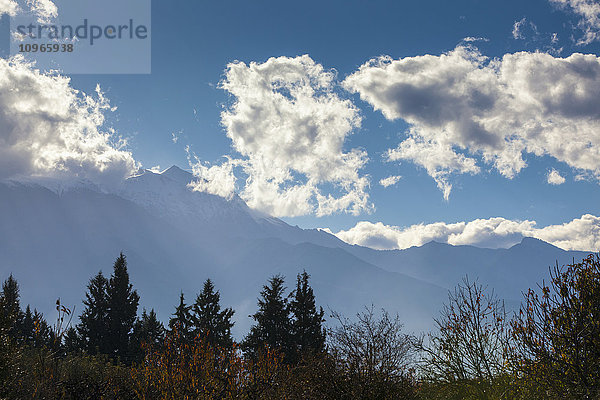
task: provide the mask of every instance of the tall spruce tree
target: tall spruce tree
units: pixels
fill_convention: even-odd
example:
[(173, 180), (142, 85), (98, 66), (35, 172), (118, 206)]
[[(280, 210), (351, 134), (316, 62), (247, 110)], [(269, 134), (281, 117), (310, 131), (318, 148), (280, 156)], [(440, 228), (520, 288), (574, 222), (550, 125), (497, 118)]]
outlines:
[(148, 312), (144, 309), (140, 318), (136, 322), (134, 329), (134, 333), (141, 342), (145, 342), (151, 345), (157, 346), (161, 344), (165, 333), (165, 329), (162, 323), (158, 320), (157, 315), (154, 309), (152, 309)]
[(11, 273), (10, 276), (3, 282), (2, 289), (2, 294), (4, 298), (5, 303), (8, 312), (14, 315), (18, 314), (20, 311), (20, 292), (19, 285)]
[(283, 295), (285, 289), (284, 284), (284, 277), (277, 275), (269, 279), (268, 285), (264, 286), (261, 292), (261, 296), (258, 300), (258, 310), (252, 317), (257, 323), (251, 327), (250, 332), (243, 341), (242, 348), (247, 355), (253, 358), (267, 346), (270, 349), (278, 351), (283, 353), (285, 361), (289, 362), (293, 360), (294, 356), (294, 352), (291, 331), (291, 325), (287, 300)]
[(21, 320), (21, 323), (19, 327), (20, 333), (20, 339), (21, 343), (29, 344), (33, 343), (35, 339), (36, 327), (36, 323), (34, 319), (34, 315), (29, 305), (28, 304)]
[(137, 319), (134, 325), (131, 341), (131, 353), (135, 361), (142, 361), (144, 354), (144, 350), (143, 346), (149, 346), (153, 348), (159, 347), (163, 341), (165, 333), (165, 329), (162, 323), (158, 319), (155, 311), (152, 308), (149, 313), (144, 309), (140, 318)]
[(25, 311), (22, 315), (18, 329), (18, 343), (25, 344), (35, 347), (47, 346), (51, 345), (51, 337), (52, 331), (42, 314), (35, 309), (32, 312), (30, 307), (28, 304)]
[(190, 310), (191, 306), (186, 305), (183, 292), (181, 292), (179, 305), (177, 306), (173, 315), (169, 321), (170, 335), (176, 334), (180, 341), (181, 341), (190, 343), (193, 339), (192, 324)]
[(109, 337), (108, 344), (109, 354), (127, 362), (129, 361), (128, 354), (130, 337), (137, 314), (137, 310), (139, 302), (139, 295), (129, 280), (126, 258), (122, 252), (114, 263), (113, 271), (107, 289)]
[(0, 382), (6, 382), (8, 377), (14, 372), (15, 357), (15, 350), (10, 335), (15, 326), (16, 320), (14, 310), (14, 297), (10, 294), (12, 291), (7, 289), (12, 285), (9, 281), (14, 279), (11, 275), (7, 281), (5, 281), (0, 292)]
[(194, 334), (199, 335), (213, 345), (228, 349), (232, 347), (233, 343), (233, 339), (231, 333), (231, 329), (234, 324), (231, 320), (234, 313), (234, 309), (228, 308), (221, 311), (220, 303), (220, 295), (219, 291), (215, 291), (214, 286), (211, 280), (207, 279), (204, 284), (202, 292), (197, 297), (195, 302), (192, 306), (192, 313), (191, 317), (194, 328)]
[(324, 321), (324, 312), (322, 308), (317, 311), (313, 289), (310, 287), (309, 282), (310, 275), (305, 271), (297, 276), (297, 283), (295, 291), (292, 292), (289, 307), (293, 318), (291, 328), (295, 350), (298, 356), (308, 353), (323, 352), (325, 344), (325, 331), (322, 325)]
[(1, 312), (5, 314), (3, 318), (10, 322), (7, 332), (10, 337), (15, 338), (19, 336), (20, 326), (22, 322), (23, 314), (20, 307), (20, 294), (19, 285), (11, 273), (10, 276), (3, 282), (2, 286), (3, 308)]
[(74, 352), (81, 350), (81, 339), (76, 329), (71, 326), (66, 332), (64, 339), (64, 348), (65, 352), (69, 353)]
[(86, 297), (83, 302), (85, 307), (80, 317), (80, 322), (76, 328), (79, 336), (82, 349), (92, 355), (97, 353), (108, 354), (109, 350), (108, 340), (110, 327), (108, 317), (108, 301), (107, 288), (109, 283), (100, 270), (98, 274), (91, 279), (87, 287)]

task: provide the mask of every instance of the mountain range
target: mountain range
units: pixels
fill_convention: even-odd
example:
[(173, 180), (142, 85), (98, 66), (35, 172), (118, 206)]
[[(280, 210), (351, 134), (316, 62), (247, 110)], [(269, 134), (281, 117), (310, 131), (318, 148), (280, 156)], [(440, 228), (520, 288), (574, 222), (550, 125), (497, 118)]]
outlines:
[(306, 270), (310, 275), (318, 303), (326, 310), (335, 310), (349, 317), (370, 305), (399, 314), (407, 332), (419, 332), (433, 328), (433, 322), (451, 289), (466, 276), (487, 286), (506, 302), (509, 309), (517, 308), (524, 291), (547, 278), (549, 266), (581, 260), (587, 253), (563, 250), (536, 239), (528, 238), (508, 249), (492, 249), (451, 245), (433, 242), (403, 250), (375, 250), (346, 243), (320, 229), (302, 229), (251, 209), (236, 195), (229, 199), (206, 193), (192, 191), (187, 184), (195, 178), (190, 173), (174, 166), (161, 173), (141, 170), (118, 186), (108, 189), (83, 180), (69, 182), (47, 179), (8, 180), (0, 182), (0, 278), (5, 279), (11, 272), (21, 285), (22, 302), (38, 309), (52, 322), (56, 298), (80, 311), (88, 280), (100, 270), (109, 276), (114, 261), (121, 251), (127, 256), (131, 280), (141, 297), (141, 307), (154, 308), (164, 322), (173, 312), (181, 291), (191, 303), (207, 278), (211, 278), (221, 293), (222, 305), (236, 309), (234, 335), (239, 338), (248, 331), (261, 287), (274, 274), (284, 274), (290, 292), (295, 285), (296, 274)]

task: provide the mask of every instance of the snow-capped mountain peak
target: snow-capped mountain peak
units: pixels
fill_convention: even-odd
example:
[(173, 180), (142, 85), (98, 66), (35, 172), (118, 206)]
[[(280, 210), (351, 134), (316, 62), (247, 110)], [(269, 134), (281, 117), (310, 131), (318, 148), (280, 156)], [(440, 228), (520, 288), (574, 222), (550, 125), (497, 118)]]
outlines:
[(191, 182), (195, 179), (192, 173), (184, 170), (174, 165), (160, 173), (161, 176), (167, 177), (179, 183), (186, 185)]
[(189, 218), (205, 220), (217, 218), (223, 218), (246, 219), (250, 218), (250, 211), (246, 204), (237, 195), (230, 199), (207, 193), (192, 190), (188, 184), (194, 180), (193, 174), (175, 166), (173, 166), (162, 172), (158, 173), (150, 170), (146, 170), (125, 180), (120, 189), (116, 194), (143, 207), (157, 215), (181, 218)]

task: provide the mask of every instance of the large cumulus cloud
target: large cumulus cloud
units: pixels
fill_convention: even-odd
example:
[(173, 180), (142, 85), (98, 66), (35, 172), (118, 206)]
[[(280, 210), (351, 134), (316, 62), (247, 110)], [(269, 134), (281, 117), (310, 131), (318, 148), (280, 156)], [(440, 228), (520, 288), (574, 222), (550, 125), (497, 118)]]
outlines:
[(403, 249), (415, 246), (420, 246), (431, 241), (435, 241), (455, 245), (471, 245), (490, 248), (507, 248), (518, 243), (525, 237), (532, 237), (540, 239), (566, 250), (596, 251), (600, 250), (600, 217), (586, 214), (569, 222), (538, 228), (535, 221), (518, 221), (497, 217), (486, 219), (477, 219), (469, 222), (420, 224), (404, 227), (386, 225), (380, 222), (376, 223), (361, 221), (351, 228), (334, 233), (341, 239), (351, 244), (356, 244), (379, 249)]
[(113, 135), (110, 131), (103, 131), (104, 113), (111, 108), (99, 89), (94, 97), (71, 88), (69, 78), (60, 75), (42, 73), (19, 57), (8, 59), (0, 59), (0, 179), (27, 176), (79, 177), (93, 180), (100, 183), (125, 177), (138, 167), (130, 152), (123, 150), (124, 143)]
[(411, 125), (406, 139), (388, 153), (389, 160), (409, 160), (425, 168), (448, 198), (451, 187), (450, 175), (464, 173), (480, 173), (482, 164), (490, 165), (506, 178), (512, 178), (527, 166), (524, 154), (547, 155), (575, 169), (600, 177), (600, 104), (597, 99), (600, 92), (600, 59), (594, 55), (573, 54), (566, 58), (558, 58), (549, 54), (524, 52), (504, 55), (501, 59), (487, 59), (474, 47), (460, 46), (446, 54), (411, 57), (395, 60), (388, 57), (373, 59), (361, 66), (359, 70), (345, 79), (344, 86), (370, 104), (390, 120), (403, 119)]
[[(240, 194), (250, 206), (276, 216), (294, 216), (308, 214), (325, 215), (337, 212), (350, 212), (356, 214), (371, 207), (366, 190), (370, 182), (360, 171), (367, 161), (367, 153), (359, 149), (343, 149), (346, 139), (361, 122), (358, 111), (351, 101), (340, 97), (336, 92), (336, 77), (334, 71), (326, 70), (308, 56), (271, 58), (263, 63), (232, 62), (228, 65), (220, 87), (231, 95), (233, 102), (222, 114), (222, 122), (234, 150), (242, 156), (226, 162), (240, 167), (247, 178), (242, 185)], [(199, 190), (216, 189), (210, 180), (224, 171), (233, 172), (230, 167), (205, 165), (194, 170), (203, 183)]]

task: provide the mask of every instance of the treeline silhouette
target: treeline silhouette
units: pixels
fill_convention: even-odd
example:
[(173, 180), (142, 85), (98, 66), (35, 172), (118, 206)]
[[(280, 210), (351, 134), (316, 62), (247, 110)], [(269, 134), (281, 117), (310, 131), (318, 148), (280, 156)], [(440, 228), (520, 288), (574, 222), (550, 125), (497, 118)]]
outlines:
[(129, 279), (126, 257), (120, 253), (108, 278), (101, 271), (89, 280), (80, 316), (56, 300), (57, 319), (50, 325), (36, 309), (21, 308), (18, 283), (11, 274), (4, 282), (0, 294), (0, 398), (79, 399), (552, 399), (600, 399), (600, 257), (591, 254), (579, 263), (550, 269), (550, 281), (526, 292), (520, 311), (511, 316), (493, 292), (466, 277), (449, 295), (448, 302), (443, 305), (434, 331), (418, 337), (404, 334), (400, 318), (367, 306), (353, 320), (332, 311), (333, 328), (325, 329), (324, 310), (317, 305), (308, 272), (298, 273), (294, 289), (287, 293), (283, 276), (272, 276), (260, 292), (253, 325), (243, 341), (237, 343), (232, 335), (234, 309), (221, 307), (219, 292), (208, 278), (192, 303), (187, 303), (182, 293), (166, 328), (153, 310), (138, 312), (139, 296)]

